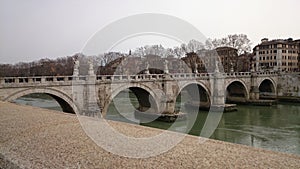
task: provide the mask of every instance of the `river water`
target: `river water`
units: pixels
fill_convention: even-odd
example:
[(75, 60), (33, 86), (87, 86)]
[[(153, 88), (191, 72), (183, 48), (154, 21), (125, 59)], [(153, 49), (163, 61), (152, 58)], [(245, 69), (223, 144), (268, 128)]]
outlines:
[[(210, 137), (212, 139), (220, 140), (228, 142), (240, 144), (277, 151), (296, 154), (300, 154), (300, 104), (285, 104), (281, 103), (277, 105), (269, 107), (257, 106), (238, 105), (238, 111), (233, 112), (223, 113), (220, 121), (216, 129)], [(18, 103), (62, 111), (56, 101), (47, 98), (42, 98), (22, 97), (14, 101)], [(122, 108), (122, 114), (119, 113), (113, 103), (112, 103), (109, 108), (107, 115), (107, 119), (116, 120), (118, 121), (133, 122), (124, 117), (132, 117), (133, 112)], [(194, 135), (199, 136), (208, 114), (208, 111), (200, 111), (197, 116), (194, 125), (188, 133)], [(172, 123), (157, 121), (153, 121), (142, 125), (163, 129), (169, 129)], [(172, 130), (182, 132), (186, 125), (186, 121), (182, 120), (173, 125)], [(120, 96), (118, 95), (115, 99), (119, 104), (124, 104), (120, 107), (126, 107), (129, 103)], [(138, 102), (135, 98), (131, 99), (131, 103)]]

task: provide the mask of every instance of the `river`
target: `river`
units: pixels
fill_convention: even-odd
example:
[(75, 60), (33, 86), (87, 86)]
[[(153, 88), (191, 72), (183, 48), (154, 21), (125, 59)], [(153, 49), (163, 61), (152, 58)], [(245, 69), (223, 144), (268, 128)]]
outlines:
[[(300, 104), (285, 104), (281, 103), (277, 105), (269, 107), (258, 106), (238, 105), (238, 111), (233, 112), (223, 113), (217, 128), (210, 137), (212, 139), (220, 140), (228, 142), (240, 144), (277, 151), (295, 154), (300, 154)], [(23, 104), (62, 111), (59, 105), (55, 101), (43, 96), (43, 98), (39, 97), (22, 97), (14, 101)], [(193, 126), (189, 132), (189, 134), (199, 136), (200, 133), (208, 114), (208, 111), (200, 111)], [(116, 109), (113, 103), (112, 103), (107, 114), (107, 119), (129, 122), (131, 122), (123, 116), (132, 115), (132, 112), (123, 111), (121, 116)], [(168, 129), (172, 124), (172, 123), (157, 121), (153, 121), (148, 123), (142, 124), (143, 125), (164, 129)], [(186, 123), (184, 120), (176, 123), (171, 130), (182, 132), (185, 127)], [(124, 108), (128, 103), (122, 97), (120, 94), (115, 98), (118, 104), (123, 104)], [(138, 101), (134, 98), (130, 100), (133, 104)]]

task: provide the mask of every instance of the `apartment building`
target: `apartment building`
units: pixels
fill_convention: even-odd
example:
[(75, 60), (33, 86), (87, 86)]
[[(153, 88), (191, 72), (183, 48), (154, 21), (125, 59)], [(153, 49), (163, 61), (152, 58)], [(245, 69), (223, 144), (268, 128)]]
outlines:
[(266, 70), (273, 71), (295, 71), (299, 70), (299, 65), (298, 63), (300, 51), (300, 46), (299, 40), (293, 40), (292, 38), (286, 39), (282, 39), (268, 40), (267, 38), (263, 38), (265, 39), (262, 39), (260, 44), (256, 45), (253, 49), (255, 70), (258, 71)]

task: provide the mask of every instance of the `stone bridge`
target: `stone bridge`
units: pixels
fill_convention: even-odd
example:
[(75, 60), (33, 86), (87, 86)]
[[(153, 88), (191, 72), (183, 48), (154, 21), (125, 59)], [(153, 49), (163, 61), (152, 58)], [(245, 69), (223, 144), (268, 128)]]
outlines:
[(152, 74), (130, 75), (105, 75), (97, 76), (92, 72), (85, 76), (75, 75), (69, 76), (33, 77), (5, 77), (0, 79), (0, 100), (5, 101), (13, 101), (18, 98), (33, 93), (44, 93), (49, 95), (55, 99), (60, 105), (64, 112), (76, 113), (93, 116), (105, 116), (108, 108), (113, 99), (121, 92), (128, 89), (134, 93), (138, 99), (140, 111), (145, 111), (172, 114), (175, 112), (175, 103), (179, 96), (185, 95), (189, 102), (195, 103), (201, 106), (209, 107), (214, 106), (224, 106), (226, 102), (244, 102), (244, 103), (261, 99), (260, 96), (265, 95), (276, 97), (278, 92), (277, 88), (279, 76), (276, 72), (267, 72), (263, 73), (259, 72), (221, 73), (220, 72), (210, 73), (192, 73), (170, 74)]

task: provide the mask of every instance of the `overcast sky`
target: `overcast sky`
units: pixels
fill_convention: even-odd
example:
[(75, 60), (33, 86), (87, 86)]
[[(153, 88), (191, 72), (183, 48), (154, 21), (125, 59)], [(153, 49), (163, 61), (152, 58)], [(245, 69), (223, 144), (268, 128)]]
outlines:
[(216, 38), (220, 38), (229, 34), (240, 33), (247, 34), (253, 45), (259, 44), (261, 38), (266, 37), (270, 39), (276, 38), (287, 38), (291, 37), (295, 39), (300, 39), (300, 12), (299, 8), (300, 4), (300, 0), (207, 0), (205, 1), (199, 0), (122, 0), (36, 0), (0, 0), (0, 63), (12, 63), (37, 60), (41, 58), (55, 58), (65, 56), (69, 56), (81, 51), (88, 39), (99, 30), (110, 23), (127, 16), (143, 13), (158, 13), (171, 15), (182, 19), (192, 24), (207, 37)]

